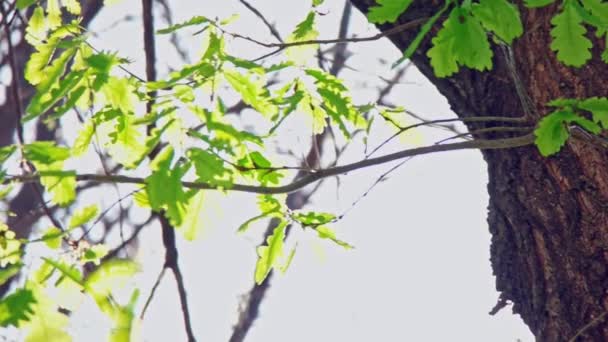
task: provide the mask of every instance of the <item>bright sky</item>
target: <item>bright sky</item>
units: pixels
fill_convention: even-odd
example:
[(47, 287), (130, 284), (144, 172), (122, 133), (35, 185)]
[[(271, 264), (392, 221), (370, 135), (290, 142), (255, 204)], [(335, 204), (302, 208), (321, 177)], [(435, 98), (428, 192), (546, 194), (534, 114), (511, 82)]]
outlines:
[[(509, 306), (494, 317), (487, 315), (498, 299), (489, 262), (489, 234), (486, 220), (487, 194), (487, 174), (480, 152), (462, 151), (413, 158), (378, 186), (334, 227), (340, 238), (356, 247), (348, 252), (331, 243), (320, 241), (309, 233), (297, 233), (291, 237), (299, 241), (296, 257), (286, 275), (275, 277), (258, 319), (247, 340), (251, 342), (280, 341), (517, 341), (532, 341), (532, 337), (517, 315), (512, 315)], [(239, 298), (252, 286), (256, 247), (266, 226), (254, 226), (245, 236), (234, 233), (238, 226), (256, 213), (255, 196), (241, 194), (228, 197), (209, 192), (203, 238), (195, 242), (179, 241), (180, 261), (186, 280), (195, 333), (200, 341), (226, 341), (237, 318)], [(140, 29), (139, 1), (124, 1), (102, 12), (91, 28), (98, 32), (109, 29), (92, 41), (96, 48), (115, 50), (134, 61), (131, 70), (143, 75), (143, 45)], [(385, 39), (375, 42), (348, 46), (354, 56), (346, 64), (358, 70), (341, 73), (353, 89), (354, 101), (359, 104), (375, 100), (380, 75), (391, 78), (390, 64), (401, 54)], [(178, 298), (172, 276), (168, 272), (141, 328), (145, 341), (186, 341)], [(410, 68), (403, 82), (394, 88), (389, 100), (428, 118), (447, 118), (453, 116), (446, 101), (415, 68)], [(340, 177), (340, 183), (330, 179), (313, 199), (312, 208), (338, 213), (346, 211), (391, 164)], [(195, 15), (223, 18), (237, 12), (242, 15), (230, 29), (264, 40), (271, 40), (265, 27), (237, 1), (205, 1), (170, 1), (177, 22)], [(139, 260), (143, 261), (143, 271), (138, 280), (142, 290), (140, 309), (160, 269), (164, 253), (160, 239), (160, 230), (156, 225), (149, 228), (141, 239)], [(294, 24), (304, 18), (309, 8), (309, 1), (252, 0), (286, 38)], [(320, 10), (328, 15), (320, 17), (321, 38), (335, 38), (344, 1), (327, 0)], [(73, 323), (75, 329), (83, 341), (104, 341), (103, 334), (92, 333), (106, 324), (96, 319)], [(383, 153), (405, 148), (416, 143), (431, 143), (446, 135), (435, 130), (424, 130), (418, 135), (389, 146)], [(176, 54), (163, 37), (158, 44), (160, 72), (179, 64)], [(377, 31), (355, 10), (352, 16), (350, 33), (360, 36), (374, 35)], [(234, 40), (229, 42), (242, 57), (256, 57), (266, 52), (257, 46)], [(285, 132), (294, 137), (293, 147), (300, 141), (308, 141), (309, 131), (303, 131), (299, 122), (286, 122)], [(182, 35), (184, 45), (195, 59), (201, 48), (200, 37)], [(392, 132), (378, 124), (369, 146), (375, 146)], [(349, 149), (342, 162), (355, 161), (363, 157), (362, 144)], [(128, 14), (134, 16), (135, 20), (107, 28)], [(93, 303), (83, 305), (82, 312), (93, 311)], [(383, 65), (378, 63), (379, 58), (388, 61)]]

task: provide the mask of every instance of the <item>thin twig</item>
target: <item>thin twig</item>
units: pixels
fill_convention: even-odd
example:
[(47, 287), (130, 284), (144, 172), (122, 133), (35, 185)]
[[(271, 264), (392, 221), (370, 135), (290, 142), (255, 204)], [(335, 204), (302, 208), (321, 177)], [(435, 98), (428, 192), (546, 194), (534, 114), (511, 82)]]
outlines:
[[(434, 145), (414, 148), (404, 150), (378, 157), (358, 161), (350, 164), (322, 169), (282, 186), (258, 186), (242, 184), (220, 185), (204, 182), (194, 182), (186, 181), (182, 182), (182, 186), (193, 189), (231, 191), (265, 194), (281, 194), (293, 192), (322, 179), (389, 162), (413, 156), (442, 152), (471, 149), (489, 150), (515, 148), (533, 145), (535, 138), (534, 134), (530, 133), (519, 137), (496, 139), (481, 139), (441, 145)], [(121, 175), (75, 174), (76, 181), (90, 181), (100, 183), (146, 184), (146, 179)], [(43, 171), (35, 174), (21, 175), (10, 175), (5, 177), (1, 184), (7, 184), (13, 182), (29, 183), (38, 181), (41, 176), (62, 176), (63, 172), (53, 171)]]
[(224, 29), (218, 24), (214, 22), (211, 22), (214, 26), (224, 33), (236, 38), (242, 39), (263, 47), (272, 48), (285, 49), (291, 47), (307, 45), (326, 44), (341, 44), (365, 42), (374, 41), (398, 33), (411, 29), (427, 21), (429, 18), (418, 18), (411, 21), (396, 26), (390, 29), (371, 36), (363, 37), (338, 38), (330, 39), (307, 40), (281, 43), (269, 43), (258, 40), (254, 38), (237, 33), (230, 32)]
[(242, 4), (252, 12), (259, 18), (260, 18), (269, 30), (270, 32), (279, 42), (284, 43), (284, 41), (281, 36), (279, 32), (276, 30), (275, 26), (270, 23), (262, 13), (248, 2), (244, 0), (239, 0)]
[[(404, 127), (400, 127), (396, 123), (392, 122), (399, 130), (391, 136), (385, 140), (368, 154), (367, 153), (366, 158), (370, 157), (387, 144), (395, 138), (407, 131), (418, 127), (425, 126), (432, 126), (443, 123), (452, 122), (494, 122), (517, 123), (521, 123), (526, 122), (525, 118), (515, 117), (487, 116), (481, 117), (459, 118), (444, 119), (432, 120), (426, 120), (422, 122), (410, 125)], [(412, 113), (406, 112), (410, 115)]]
[(141, 312), (139, 317), (141, 321), (142, 319), (143, 321), (146, 311), (155, 295), (156, 291), (160, 284), (162, 280), (167, 269), (167, 268), (163, 266), (160, 271), (148, 297)]

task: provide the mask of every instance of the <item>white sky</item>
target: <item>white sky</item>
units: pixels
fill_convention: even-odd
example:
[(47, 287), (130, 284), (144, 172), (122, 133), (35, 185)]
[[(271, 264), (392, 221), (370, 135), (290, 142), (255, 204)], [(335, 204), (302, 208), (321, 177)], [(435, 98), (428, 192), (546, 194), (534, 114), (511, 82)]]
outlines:
[[(286, 275), (275, 277), (258, 319), (248, 338), (248, 342), (281, 341), (514, 341), (531, 341), (532, 337), (519, 318), (511, 314), (509, 306), (494, 317), (487, 315), (498, 299), (489, 262), (489, 235), (486, 221), (487, 175), (481, 155), (478, 151), (460, 151), (414, 158), (378, 186), (334, 227), (339, 237), (357, 247), (350, 252), (306, 233), (292, 235), (300, 242), (295, 258)], [(237, 317), (239, 297), (252, 286), (256, 247), (266, 225), (256, 225), (245, 235), (235, 235), (236, 228), (255, 213), (255, 196), (240, 194), (227, 197), (209, 192), (203, 238), (195, 242), (179, 241), (180, 262), (186, 281), (195, 333), (200, 341), (227, 341)], [(375, 100), (379, 75), (391, 78), (390, 64), (401, 55), (386, 39), (380, 41), (348, 46), (355, 56), (346, 63), (360, 72), (346, 71), (342, 74), (353, 88), (354, 102), (361, 104)], [(125, 1), (104, 11), (93, 24), (93, 31), (100, 31), (130, 13), (136, 21), (124, 22), (93, 40), (95, 48), (116, 50), (135, 62), (128, 68), (143, 75), (143, 43), (141, 38), (139, 1)], [(171, 273), (167, 274), (141, 328), (145, 341), (186, 341), (176, 288)], [(237, 12), (242, 15), (230, 30), (270, 41), (267, 29), (237, 1), (181, 1), (170, 1), (177, 23), (194, 15), (223, 18)], [(394, 87), (390, 100), (428, 118), (445, 118), (453, 116), (447, 103), (420, 73), (411, 67), (404, 83)], [(339, 188), (334, 180), (328, 181), (311, 203), (315, 209), (339, 213), (348, 209), (390, 164), (341, 177)], [(142, 236), (140, 257), (144, 268), (137, 283), (142, 289), (141, 307), (161, 266), (164, 255), (159, 229), (155, 224)], [(310, 6), (308, 1), (251, 0), (287, 38), (294, 24), (304, 18)], [(104, 341), (105, 336), (96, 332), (108, 322), (83, 314), (94, 306), (88, 302), (81, 310), (84, 322), (75, 322), (73, 327), (82, 341)], [(320, 18), (320, 38), (336, 37), (343, 1), (327, 0), (320, 10), (328, 14)], [(354, 9), (349, 33), (367, 37), (378, 32)], [(165, 37), (158, 44), (160, 72), (178, 64), (173, 48), (164, 45)], [(266, 52), (257, 46), (232, 40), (236, 51), (243, 57), (258, 56)], [(182, 35), (184, 44), (195, 59), (200, 49), (200, 38)], [(307, 140), (310, 133), (296, 129), (298, 122), (287, 122), (286, 132)], [(342, 161), (356, 161), (362, 157), (362, 146), (354, 146)], [(431, 143), (444, 136), (433, 130), (423, 130), (424, 143)], [(373, 147), (391, 132), (375, 126), (378, 131), (369, 141)], [(385, 149), (385, 153), (413, 145), (401, 141)], [(376, 63), (379, 58), (387, 60), (387, 65)], [(367, 90), (359, 90), (366, 83)]]

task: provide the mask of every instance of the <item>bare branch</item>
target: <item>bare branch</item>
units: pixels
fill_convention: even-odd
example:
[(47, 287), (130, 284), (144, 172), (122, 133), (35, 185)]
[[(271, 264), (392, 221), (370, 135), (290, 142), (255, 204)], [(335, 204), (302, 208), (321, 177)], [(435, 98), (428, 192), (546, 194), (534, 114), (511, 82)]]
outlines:
[[(263, 194), (280, 194), (293, 192), (322, 179), (381, 164), (413, 156), (442, 152), (471, 149), (489, 150), (513, 148), (533, 145), (535, 138), (534, 134), (530, 133), (519, 137), (496, 139), (481, 139), (442, 145), (433, 145), (403, 150), (379, 157), (367, 159), (345, 165), (321, 169), (288, 184), (274, 187), (239, 184), (234, 184), (229, 187), (203, 182), (193, 182), (185, 181), (181, 183), (186, 188), (256, 193)], [(78, 174), (75, 177), (77, 181), (88, 181), (102, 183), (146, 184), (145, 178), (140, 178), (120, 175)], [(5, 177), (1, 184), (7, 184), (13, 182), (28, 183), (38, 181), (41, 176), (61, 176), (62, 172), (50, 171), (46, 171), (25, 175), (13, 175)]]
[(274, 25), (272, 25), (258, 9), (253, 6), (248, 2), (244, 0), (239, 0), (242, 4), (252, 12), (259, 18), (260, 18), (269, 30), (270, 32), (279, 42), (284, 43), (284, 42), (280, 34), (276, 29)]

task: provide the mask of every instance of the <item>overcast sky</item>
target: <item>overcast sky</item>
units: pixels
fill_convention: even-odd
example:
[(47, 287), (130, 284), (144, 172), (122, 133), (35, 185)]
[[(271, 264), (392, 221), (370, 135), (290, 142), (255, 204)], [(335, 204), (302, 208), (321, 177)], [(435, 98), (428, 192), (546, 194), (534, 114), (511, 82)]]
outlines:
[[(377, 187), (333, 227), (340, 238), (355, 246), (350, 252), (306, 233), (295, 233), (289, 241), (298, 240), (298, 249), (291, 267), (284, 276), (275, 277), (258, 319), (247, 340), (251, 342), (282, 341), (302, 342), (319, 341), (532, 341), (532, 336), (508, 306), (495, 317), (487, 315), (498, 299), (489, 262), (489, 235), (486, 219), (488, 195), (486, 167), (479, 151), (459, 151), (413, 158)], [(234, 232), (242, 222), (256, 214), (255, 196), (242, 194), (226, 196), (209, 192), (205, 214), (203, 237), (195, 242), (179, 241), (180, 261), (187, 284), (195, 332), (200, 341), (226, 341), (236, 320), (240, 296), (251, 288), (256, 257), (255, 249), (266, 226), (259, 225), (243, 236)], [(103, 11), (91, 27), (101, 35), (91, 40), (96, 48), (114, 50), (134, 61), (129, 68), (143, 75), (143, 45), (140, 29), (139, 1), (124, 1)], [(359, 105), (376, 99), (380, 76), (391, 78), (394, 72), (389, 65), (401, 55), (386, 39), (374, 42), (348, 46), (354, 56), (346, 63), (358, 71), (346, 70), (341, 74), (353, 89), (353, 99)], [(145, 341), (186, 341), (174, 279), (167, 274), (141, 328)], [(403, 106), (428, 118), (454, 117), (446, 101), (415, 68), (410, 68), (402, 82), (395, 87), (389, 98), (392, 103)], [(329, 179), (312, 201), (311, 208), (340, 214), (347, 210), (391, 164), (340, 177), (340, 183)], [(194, 15), (223, 18), (234, 13), (242, 14), (230, 29), (270, 42), (267, 29), (237, 1), (209, 1), (180, 0), (171, 2), (176, 22)], [(144, 265), (138, 280), (142, 293), (140, 309), (161, 267), (164, 255), (159, 227), (153, 226), (143, 235), (138, 258)], [(303, 19), (310, 7), (309, 1), (252, 0), (286, 38), (296, 23)], [(344, 1), (326, 0), (320, 11), (328, 14), (320, 17), (320, 38), (335, 38)], [(386, 148), (383, 154), (423, 143), (430, 144), (446, 134), (428, 129)], [(103, 341), (103, 335), (91, 333), (105, 324), (104, 320), (86, 320), (73, 324), (82, 341)], [(180, 63), (174, 50), (164, 36), (158, 43), (160, 73)], [(377, 31), (355, 9), (349, 33), (361, 36), (374, 35)], [(260, 47), (230, 39), (227, 44), (233, 53), (248, 58), (264, 54)], [(285, 123), (292, 147), (307, 139), (310, 134), (296, 121)], [(184, 34), (181, 41), (195, 59), (201, 48), (201, 37)], [(362, 159), (364, 147), (360, 144), (348, 150), (342, 163)], [(374, 146), (392, 132), (377, 124), (369, 146)], [(136, 18), (107, 29), (128, 14)], [(93, 303), (87, 303), (81, 308), (84, 318), (89, 309), (93, 313)], [(387, 60), (388, 64), (377, 63), (379, 59)]]

